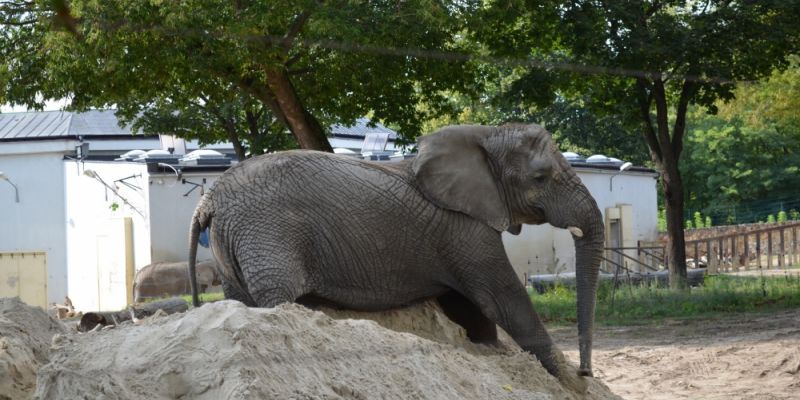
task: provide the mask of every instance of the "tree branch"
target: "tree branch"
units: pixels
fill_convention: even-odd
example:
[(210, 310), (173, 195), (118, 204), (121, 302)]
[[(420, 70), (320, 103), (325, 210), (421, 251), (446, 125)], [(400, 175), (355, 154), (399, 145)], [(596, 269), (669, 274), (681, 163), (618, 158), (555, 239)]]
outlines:
[(293, 44), (295, 39), (300, 32), (307, 21), (311, 15), (311, 13), (309, 10), (305, 10), (295, 18), (288, 31), (285, 36), (281, 39), (280, 44), (284, 51), (288, 52), (291, 48)]
[(653, 90), (653, 97), (656, 107), (656, 113), (657, 133), (662, 153), (662, 157), (673, 158), (669, 131), (668, 116), (668, 108), (664, 84), (660, 76), (658, 78), (654, 79), (652, 88)]
[(686, 116), (688, 109), (688, 105), (693, 95), (696, 88), (695, 83), (687, 80), (683, 83), (682, 87), (676, 112), (676, 121), (673, 129), (672, 142), (672, 151), (677, 160), (680, 156), (682, 149), (686, 126)]
[(658, 164), (662, 164), (662, 154), (655, 130), (654, 130), (650, 113), (650, 107), (652, 103), (652, 97), (648, 93), (648, 82), (643, 78), (637, 78), (638, 100), (640, 109), (644, 122), (643, 136), (650, 150), (653, 161)]

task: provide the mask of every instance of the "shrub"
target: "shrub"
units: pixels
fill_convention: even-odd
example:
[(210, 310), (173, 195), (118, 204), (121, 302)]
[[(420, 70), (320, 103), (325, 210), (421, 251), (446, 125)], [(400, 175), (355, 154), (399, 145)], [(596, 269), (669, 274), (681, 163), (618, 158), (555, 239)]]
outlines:
[(694, 219), (694, 227), (698, 229), (704, 228), (704, 225), (702, 216), (700, 212), (696, 211), (693, 215)]

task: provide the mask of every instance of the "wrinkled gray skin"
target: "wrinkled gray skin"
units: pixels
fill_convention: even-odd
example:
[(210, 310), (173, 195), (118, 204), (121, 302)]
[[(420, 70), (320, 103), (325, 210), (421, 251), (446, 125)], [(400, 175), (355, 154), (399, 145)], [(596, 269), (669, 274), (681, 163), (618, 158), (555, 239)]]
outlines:
[(597, 277), (604, 235), (601, 215), (594, 200), (553, 143), (548, 132), (536, 125), (499, 127), (467, 126), (448, 127), (420, 139), (418, 157), (398, 163), (374, 163), (321, 152), (291, 151), (251, 158), (228, 170), (198, 204), (191, 225), (190, 275), (200, 231), (209, 225), (212, 249), (223, 273), (223, 289), (227, 298), (237, 299), (250, 306), (271, 307), (284, 302), (330, 305), (359, 310), (380, 310), (393, 308), (436, 297), (449, 317), (466, 328), (469, 337), (475, 342), (495, 342), (497, 323), (524, 349), (534, 354), (551, 374), (560, 378), (568, 373), (561, 365), (552, 342), (505, 253), (501, 238), (502, 231), (519, 232), (519, 225), (548, 223), (561, 228), (572, 227), (576, 250), (580, 365), (578, 375), (591, 376), (591, 346)]
[[(147, 299), (176, 295), (189, 294), (191, 289), (188, 271), (188, 263), (184, 261), (172, 263), (162, 262), (150, 264), (137, 271), (133, 284), (134, 302), (140, 302)], [(200, 291), (204, 292), (209, 287), (221, 284), (220, 276), (217, 271), (215, 261), (211, 260), (198, 262), (196, 268), (197, 282), (200, 287)]]

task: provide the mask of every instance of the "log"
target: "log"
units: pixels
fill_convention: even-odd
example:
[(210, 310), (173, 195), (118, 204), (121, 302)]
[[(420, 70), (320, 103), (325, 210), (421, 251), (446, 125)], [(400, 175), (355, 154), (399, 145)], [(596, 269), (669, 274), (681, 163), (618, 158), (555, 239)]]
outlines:
[(88, 312), (84, 314), (79, 323), (78, 330), (82, 332), (88, 332), (94, 329), (99, 325), (102, 326), (117, 325), (125, 321), (134, 319), (138, 320), (155, 314), (158, 310), (162, 310), (165, 314), (170, 314), (188, 311), (188, 305), (181, 297), (174, 297), (168, 299), (131, 306), (127, 309), (115, 312)]
[[(543, 293), (554, 286), (559, 285), (575, 288), (575, 273), (565, 273), (556, 275), (534, 275), (529, 277), (529, 284), (539, 293)], [(668, 286), (669, 273), (666, 269), (662, 271), (644, 273), (632, 272), (629, 274), (622, 272), (616, 278), (617, 285), (626, 284), (631, 284), (635, 285), (643, 282), (654, 283), (660, 286)], [(687, 270), (687, 278), (689, 286), (693, 287), (702, 285), (704, 281), (704, 277), (706, 272), (705, 268)], [(598, 275), (600, 281), (613, 282), (615, 275), (613, 274), (602, 273)]]

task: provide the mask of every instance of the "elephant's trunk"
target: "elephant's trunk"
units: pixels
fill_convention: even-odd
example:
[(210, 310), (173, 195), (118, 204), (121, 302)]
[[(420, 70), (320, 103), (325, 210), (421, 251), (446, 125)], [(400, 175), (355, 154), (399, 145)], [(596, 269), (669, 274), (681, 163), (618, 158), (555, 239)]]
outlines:
[[(562, 199), (560, 203), (554, 206), (557, 211), (552, 213), (548, 212), (548, 219), (552, 225), (567, 229), (572, 233), (575, 245), (576, 259), (577, 314), (579, 337), (580, 365), (578, 373), (583, 376), (592, 376), (591, 363), (592, 337), (599, 269), (602, 255), (604, 239), (603, 219), (599, 209), (594, 199), (586, 188), (574, 174), (564, 189), (568, 194), (562, 193), (555, 197)], [(563, 199), (568, 199), (565, 203)]]
[(576, 259), (577, 312), (579, 339), (580, 365), (578, 373), (583, 376), (592, 376), (591, 361), (593, 328), (598, 280), (599, 265), (601, 260), (603, 240), (603, 234), (602, 223), (598, 229), (584, 229), (584, 238), (575, 237)]

